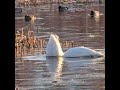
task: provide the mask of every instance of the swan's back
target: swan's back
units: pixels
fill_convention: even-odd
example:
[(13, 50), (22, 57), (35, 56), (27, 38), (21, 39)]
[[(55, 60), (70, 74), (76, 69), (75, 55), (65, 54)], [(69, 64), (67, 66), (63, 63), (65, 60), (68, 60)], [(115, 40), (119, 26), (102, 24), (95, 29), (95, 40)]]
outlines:
[(56, 35), (51, 34), (46, 48), (46, 56), (63, 56), (64, 54), (61, 47), (60, 43), (58, 39), (60, 38)]
[(89, 48), (85, 47), (73, 47), (75, 48), (71, 48), (67, 50), (64, 54), (64, 57), (85, 57), (89, 56), (98, 57), (103, 56), (103, 54), (95, 51)]

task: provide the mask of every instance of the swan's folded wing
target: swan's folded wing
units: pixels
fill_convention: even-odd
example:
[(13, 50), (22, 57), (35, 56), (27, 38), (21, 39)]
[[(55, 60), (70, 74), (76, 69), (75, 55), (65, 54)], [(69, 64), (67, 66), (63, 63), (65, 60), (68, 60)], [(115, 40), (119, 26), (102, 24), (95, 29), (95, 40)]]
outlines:
[(71, 48), (67, 50), (64, 54), (64, 57), (83, 57), (92, 56), (97, 57), (98, 56), (102, 56), (104, 55), (100, 53), (88, 48), (84, 47), (73, 47), (75, 48)]

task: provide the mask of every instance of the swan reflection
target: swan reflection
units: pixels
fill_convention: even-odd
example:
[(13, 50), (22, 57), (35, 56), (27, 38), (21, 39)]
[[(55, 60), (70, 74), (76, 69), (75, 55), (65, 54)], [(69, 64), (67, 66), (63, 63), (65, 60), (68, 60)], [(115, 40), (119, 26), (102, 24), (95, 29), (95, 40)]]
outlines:
[(46, 63), (49, 65), (47, 65), (49, 72), (53, 73), (52, 74), (52, 78), (51, 76), (52, 79), (57, 81), (58, 79), (59, 81), (61, 74), (62, 76), (63, 63), (63, 57), (46, 57), (46, 61), (47, 59)]

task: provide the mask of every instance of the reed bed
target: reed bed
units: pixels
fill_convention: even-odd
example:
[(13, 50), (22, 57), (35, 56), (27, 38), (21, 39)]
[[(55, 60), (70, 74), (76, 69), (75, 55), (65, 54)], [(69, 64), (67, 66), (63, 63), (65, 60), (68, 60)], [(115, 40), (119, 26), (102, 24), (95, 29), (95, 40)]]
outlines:
[[(15, 57), (19, 57), (31, 55), (38, 53), (36, 54), (42, 54), (40, 55), (46, 54), (46, 47), (48, 40), (49, 39), (37, 37), (34, 32), (34, 31), (29, 30), (26, 34), (26, 36), (23, 30), (19, 31), (18, 30), (15, 34)], [(77, 42), (71, 41), (60, 41), (61, 45), (63, 49), (63, 51), (65, 51), (69, 48), (78, 46)]]

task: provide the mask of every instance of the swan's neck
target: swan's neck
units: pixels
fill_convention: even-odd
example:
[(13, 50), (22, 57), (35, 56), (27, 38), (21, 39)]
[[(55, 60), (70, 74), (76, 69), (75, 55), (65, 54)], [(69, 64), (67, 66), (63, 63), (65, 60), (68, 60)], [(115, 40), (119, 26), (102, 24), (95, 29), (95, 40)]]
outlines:
[(51, 35), (48, 42), (46, 49), (46, 56), (63, 56), (65, 54), (63, 52), (58, 38), (60, 38), (56, 35), (51, 34)]

